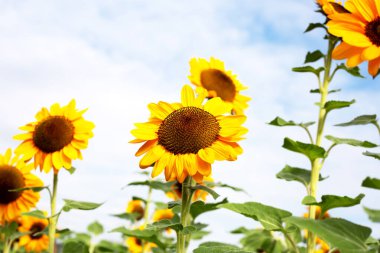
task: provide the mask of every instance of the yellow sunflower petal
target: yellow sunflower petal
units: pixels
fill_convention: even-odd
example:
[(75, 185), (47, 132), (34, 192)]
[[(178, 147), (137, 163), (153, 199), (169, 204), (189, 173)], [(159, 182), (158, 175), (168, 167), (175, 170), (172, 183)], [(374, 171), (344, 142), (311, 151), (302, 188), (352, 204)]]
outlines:
[(162, 156), (155, 164), (151, 175), (153, 178), (157, 176), (162, 173), (162, 172), (168, 164), (170, 158), (170, 154), (166, 152), (162, 155)]
[(364, 50), (361, 56), (365, 60), (372, 60), (376, 58), (380, 57), (380, 47), (376, 46), (377, 45), (373, 45), (365, 49)]
[(369, 75), (370, 74), (374, 77), (379, 73), (380, 67), (380, 57), (379, 58), (369, 61), (368, 68)]
[(52, 163), (55, 169), (59, 170), (59, 169), (63, 167), (62, 159), (61, 157), (61, 153), (59, 152), (55, 152), (53, 153), (52, 154)]
[(206, 102), (206, 103), (204, 106), (204, 110), (216, 116), (217, 115), (221, 115), (232, 111), (232, 106), (230, 103), (226, 103), (221, 100), (221, 98), (217, 97), (215, 98), (213, 98)]
[(195, 98), (194, 96), (194, 92), (192, 88), (188, 85), (184, 85), (181, 92), (181, 101), (184, 107), (185, 106), (193, 106)]
[(215, 156), (214, 151), (210, 148), (203, 148), (205, 149), (200, 149), (198, 152), (198, 156), (206, 162), (210, 164), (213, 164), (215, 160)]
[(145, 153), (150, 150), (153, 146), (154, 146), (159, 142), (156, 140), (150, 140), (148, 141), (142, 145), (139, 149), (135, 154), (135, 156), (139, 156)]
[(157, 145), (145, 154), (144, 156), (140, 161), (140, 168), (146, 168), (150, 166), (159, 159), (160, 159), (163, 154), (165, 153), (165, 149), (160, 145)]

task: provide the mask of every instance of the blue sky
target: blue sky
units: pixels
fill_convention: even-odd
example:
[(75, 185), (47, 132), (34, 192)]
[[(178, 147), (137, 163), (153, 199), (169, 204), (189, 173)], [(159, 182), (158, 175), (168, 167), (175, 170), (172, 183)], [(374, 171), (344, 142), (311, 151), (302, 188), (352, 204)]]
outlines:
[[(42, 107), (57, 102), (65, 104), (75, 97), (79, 108), (90, 108), (84, 116), (96, 124), (95, 135), (84, 155), (84, 160), (73, 162), (78, 171), (72, 176), (63, 171), (60, 176), (59, 189), (60, 200), (64, 198), (106, 203), (100, 209), (89, 213), (76, 211), (61, 216), (60, 227), (68, 227), (81, 231), (96, 218), (109, 230), (124, 224), (108, 215), (122, 212), (133, 195), (145, 197), (146, 189), (135, 187), (121, 188), (132, 181), (144, 179), (138, 173), (138, 159), (133, 156), (139, 146), (127, 143), (132, 139), (130, 132), (135, 122), (144, 122), (148, 116), (147, 103), (161, 101), (178, 102), (181, 85), (188, 83), (190, 57), (215, 57), (225, 61), (226, 68), (237, 74), (242, 83), (249, 87), (245, 94), (252, 97), (246, 125), (250, 131), (242, 145), (246, 152), (234, 163), (216, 163), (213, 168), (214, 179), (246, 189), (250, 196), (223, 189), (218, 192), (235, 202), (257, 201), (292, 211), (296, 215), (301, 215), (305, 209), (300, 203), (305, 194), (298, 184), (279, 181), (274, 175), (286, 164), (301, 167), (308, 167), (307, 160), (281, 148), (284, 136), (307, 142), (307, 136), (299, 129), (272, 127), (265, 124), (277, 116), (298, 121), (315, 121), (317, 113), (317, 96), (307, 92), (317, 84), (312, 75), (291, 73), (291, 68), (302, 64), (306, 52), (326, 47), (320, 33), (303, 33), (308, 23), (323, 21), (323, 17), (315, 11), (314, 1), (285, 0), (281, 1), (170, 1), (166, 0), (154, 1), (12, 1), (2, 0), (0, 4), (0, 71), (1, 99), (0, 152), (19, 144), (11, 138), (20, 131), (16, 128), (33, 120), (36, 112)], [(378, 209), (379, 193), (360, 187), (361, 180), (367, 176), (378, 177), (379, 161), (362, 156), (362, 150), (340, 145), (327, 161), (323, 173), (331, 177), (320, 184), (320, 193), (354, 196), (365, 192), (364, 205)], [(380, 113), (380, 81), (370, 79), (363, 65), (364, 80), (339, 73), (332, 87), (344, 89), (341, 93), (332, 95), (330, 99), (347, 100), (356, 99), (357, 103), (349, 109), (338, 111), (327, 122), (326, 134), (380, 142), (374, 128), (366, 127), (338, 129), (331, 125), (347, 121), (358, 115)], [(208, 239), (234, 241), (238, 239), (227, 232), (242, 225), (256, 227), (257, 223), (249, 223), (246, 218), (221, 210), (217, 214), (204, 217), (213, 233)], [(331, 216), (340, 216), (365, 225), (370, 225), (378, 231), (380, 226), (372, 226), (361, 207), (334, 210)], [(38, 207), (48, 210), (47, 195)], [(51, 175), (41, 175), (47, 184), (51, 184)], [(118, 239), (118, 235), (110, 234), (106, 238)], [(232, 221), (227, 224), (221, 221), (228, 217)], [(154, 196), (164, 201), (164, 196), (158, 194)]]

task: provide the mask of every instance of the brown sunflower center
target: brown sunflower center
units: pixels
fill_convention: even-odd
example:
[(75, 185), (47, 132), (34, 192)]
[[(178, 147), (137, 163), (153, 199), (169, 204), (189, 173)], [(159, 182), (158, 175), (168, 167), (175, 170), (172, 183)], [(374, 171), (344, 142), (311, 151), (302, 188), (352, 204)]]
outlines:
[(203, 70), (201, 73), (201, 82), (203, 87), (208, 90), (213, 90), (216, 92), (217, 96), (221, 98), (222, 100), (230, 102), (233, 102), (234, 99), (236, 94), (236, 87), (234, 84), (232, 79), (222, 71), (221, 70), (213, 69), (206, 69), (208, 70)]
[(135, 238), (135, 242), (138, 246), (142, 246), (142, 240), (137, 238)]
[(143, 218), (144, 214), (144, 208), (142, 206), (138, 205), (139, 206), (135, 206), (132, 212), (132, 213), (136, 213), (139, 215), (135, 218), (138, 220), (141, 220)]
[(184, 107), (173, 112), (166, 117), (160, 126), (158, 132), (158, 143), (164, 147), (168, 151), (174, 154), (186, 154), (191, 153), (196, 154), (200, 149), (208, 147), (216, 140), (219, 133), (220, 127), (216, 118), (211, 114), (199, 108), (190, 106), (191, 107)]
[(51, 116), (37, 125), (34, 132), (33, 137), (33, 141), (35, 145), (41, 150), (46, 153), (52, 153), (60, 150), (71, 142), (73, 138), (74, 134), (74, 126), (69, 120), (62, 116)]
[(16, 200), (22, 195), (22, 191), (16, 192), (11, 192), (8, 190), (11, 190), (25, 187), (25, 180), (21, 172), (16, 168), (12, 166), (7, 165), (3, 165), (1, 166), (0, 167), (0, 204), (8, 204)]
[(379, 47), (380, 47), (380, 17), (377, 17), (377, 18), (367, 24), (365, 28), (365, 34), (373, 44)]
[(30, 229), (30, 237), (33, 239), (38, 239), (42, 237), (43, 235), (44, 234), (39, 232), (41, 232), (45, 229), (46, 225), (41, 222), (37, 222), (33, 224)]

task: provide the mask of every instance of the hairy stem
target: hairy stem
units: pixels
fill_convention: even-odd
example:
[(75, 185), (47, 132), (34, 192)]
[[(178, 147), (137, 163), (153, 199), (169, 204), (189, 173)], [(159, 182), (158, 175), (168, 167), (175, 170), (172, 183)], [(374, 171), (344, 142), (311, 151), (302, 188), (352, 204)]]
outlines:
[[(332, 60), (332, 52), (337, 42), (336, 38), (330, 36), (328, 43), (328, 49), (327, 54), (325, 57), (324, 65), (325, 69), (324, 73), (323, 82), (320, 88), (320, 98), (319, 109), (318, 124), (316, 136), (316, 140), (315, 145), (320, 146), (322, 142), (323, 134), (327, 113), (325, 107), (327, 100), (328, 90), (329, 84), (331, 80), (330, 72)], [(323, 159), (315, 159), (312, 163), (312, 167), (310, 185), (310, 195), (316, 198), (320, 171), (322, 168), (323, 163)], [(315, 248), (315, 235), (310, 231), (308, 232), (307, 249), (307, 253), (313, 253)], [(316, 206), (310, 206), (309, 213), (309, 219), (315, 219), (316, 210)]]
[[(188, 176), (185, 180), (182, 185), (182, 196), (181, 217), (181, 223), (183, 228), (184, 228), (189, 225), (191, 220), (190, 217), (190, 209), (193, 192), (192, 185), (193, 187), (194, 182), (192, 178), (193, 177)], [(187, 236), (183, 234), (183, 231), (178, 231), (177, 234), (177, 253), (186, 253), (186, 246)]]
[(148, 224), (149, 220), (149, 209), (151, 201), (152, 195), (152, 188), (149, 184), (149, 187), (147, 199), (144, 211), (144, 221), (143, 225), (144, 227)]
[(56, 226), (58, 218), (56, 214), (56, 201), (57, 193), (58, 175), (58, 171), (54, 171), (53, 182), (53, 189), (51, 197), (51, 214), (49, 220), (49, 253), (54, 253), (55, 251), (55, 240)]

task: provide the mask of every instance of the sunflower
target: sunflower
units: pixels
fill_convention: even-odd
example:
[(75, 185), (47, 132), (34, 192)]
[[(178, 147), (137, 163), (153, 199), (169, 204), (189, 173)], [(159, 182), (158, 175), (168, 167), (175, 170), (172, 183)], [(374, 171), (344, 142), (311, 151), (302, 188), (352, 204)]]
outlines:
[(30, 208), (35, 207), (40, 198), (39, 193), (29, 190), (10, 192), (10, 190), (29, 187), (39, 187), (43, 186), (43, 182), (36, 176), (30, 173), (33, 168), (33, 164), (27, 164), (17, 156), (12, 157), (12, 152), (9, 148), (4, 155), (0, 154), (0, 224), (13, 221), (17, 217), (23, 212), (28, 212)]
[(201, 91), (196, 98), (194, 92), (190, 86), (186, 85), (182, 88), (181, 97), (181, 103), (175, 103), (171, 104), (164, 102), (160, 102), (157, 104), (151, 103), (148, 107), (151, 112), (151, 117), (148, 122), (135, 124), (137, 128), (130, 132), (137, 138), (131, 143), (140, 143), (145, 142), (136, 153), (136, 156), (144, 155), (139, 164), (140, 168), (144, 169), (154, 165), (152, 172), (152, 177), (155, 177), (165, 170), (166, 181), (177, 179), (181, 184), (188, 175), (193, 177), (198, 183), (202, 182), (203, 177), (211, 175), (211, 164), (216, 160), (236, 160), (238, 155), (242, 153), (242, 149), (236, 142), (244, 138), (242, 137), (248, 130), (241, 125), (247, 117), (240, 115), (222, 116), (231, 110), (231, 106), (223, 102), (219, 97), (208, 100), (203, 106), (202, 103), (207, 93)]
[(69, 104), (61, 107), (57, 102), (50, 107), (50, 111), (44, 107), (35, 115), (36, 121), (19, 128), (28, 132), (17, 135), (13, 139), (24, 141), (16, 148), (15, 152), (24, 155), (23, 159), (27, 160), (34, 157), (34, 166), (36, 169), (39, 165), (41, 171), (48, 172), (53, 168), (55, 172), (63, 168), (70, 169), (72, 160), (77, 159), (82, 159), (81, 149), (87, 148), (89, 138), (93, 136), (92, 130), (94, 127), (94, 123), (84, 120), (82, 116), (87, 109), (79, 111), (75, 108), (76, 105), (75, 100), (71, 100)]
[(374, 78), (379, 73), (380, 65), (380, 2), (377, 0), (349, 0), (345, 2), (344, 8), (347, 10), (347, 13), (336, 13), (328, 16), (330, 20), (327, 24), (329, 33), (342, 38), (341, 44), (334, 49), (332, 57), (338, 60), (347, 59), (347, 67), (355, 67), (364, 61), (368, 61), (368, 71)]
[(42, 233), (48, 226), (48, 220), (29, 216), (22, 216), (21, 219), (20, 226), (18, 230), (23, 233), (28, 233), (28, 234), (21, 236), (19, 242), (19, 246), (24, 246), (27, 252), (33, 252), (38, 253), (47, 250), (49, 245), (49, 239), (48, 234)]
[(334, 0), (318, 0), (316, 1), (319, 6), (324, 14), (326, 15), (330, 15), (336, 13), (346, 12), (343, 6), (342, 5), (341, 1), (337, 2)]
[(151, 249), (157, 247), (157, 245), (153, 243), (149, 242), (144, 242), (140, 239), (135, 237), (128, 237), (128, 239), (126, 241), (127, 246), (129, 251), (127, 252), (136, 253), (141, 253), (152, 252)]
[[(172, 185), (171, 186), (171, 191), (167, 192), (166, 195), (167, 196), (175, 201), (182, 199), (182, 184), (177, 181), (174, 181), (176, 182)], [(195, 189), (192, 199), (192, 201), (196, 201), (200, 199), (204, 201), (206, 201), (206, 197), (208, 196), (208, 192), (201, 190), (197, 189), (196, 191)], [(204, 182), (213, 182), (213, 178), (210, 176), (204, 178)]]
[(247, 89), (247, 87), (243, 86), (237, 78), (235, 74), (230, 71), (225, 70), (224, 63), (221, 61), (212, 57), (211, 57), (209, 63), (206, 59), (200, 58), (192, 58), (190, 61), (190, 74), (188, 77), (191, 82), (198, 87), (201, 87), (207, 90), (208, 93), (207, 98), (220, 97), (222, 101), (232, 106), (232, 113), (240, 115), (248, 106), (248, 101), (250, 101), (250, 98), (246, 96), (239, 94), (241, 90)]
[(129, 200), (126, 210), (127, 213), (137, 213), (136, 220), (141, 220), (143, 218), (144, 214), (144, 212), (143, 201), (139, 200), (131, 200), (130, 202)]
[(161, 210), (156, 210), (153, 215), (153, 221), (155, 222), (166, 219), (170, 220), (171, 219), (174, 217), (174, 213), (173, 213), (172, 209), (159, 209)]

